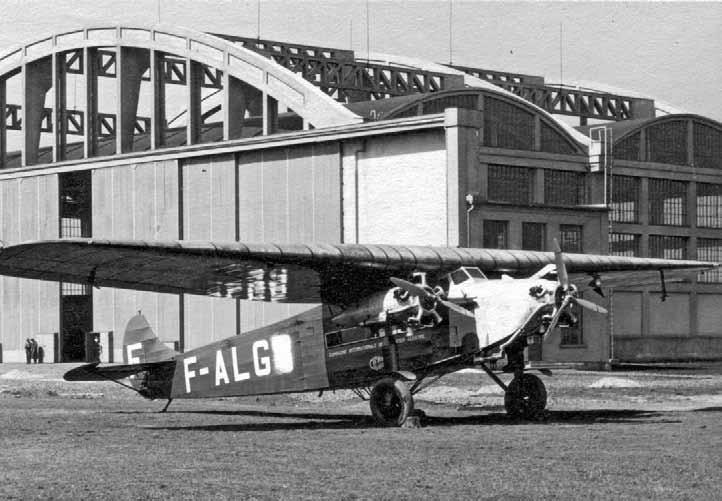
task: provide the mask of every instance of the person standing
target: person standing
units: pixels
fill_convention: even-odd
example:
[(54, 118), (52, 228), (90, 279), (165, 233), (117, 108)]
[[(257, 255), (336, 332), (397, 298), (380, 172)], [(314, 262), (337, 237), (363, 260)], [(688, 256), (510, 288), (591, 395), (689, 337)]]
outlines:
[(32, 344), (30, 339), (26, 337), (26, 341), (24, 346), (26, 357), (26, 364), (30, 364), (31, 363), (32, 351)]
[(41, 345), (39, 346), (38, 347), (38, 363), (42, 364), (44, 360), (44, 349), (42, 345)]
[(36, 340), (34, 339), (30, 339), (31, 345), (31, 358), (33, 362), (33, 363), (37, 363), (38, 359), (38, 344)]

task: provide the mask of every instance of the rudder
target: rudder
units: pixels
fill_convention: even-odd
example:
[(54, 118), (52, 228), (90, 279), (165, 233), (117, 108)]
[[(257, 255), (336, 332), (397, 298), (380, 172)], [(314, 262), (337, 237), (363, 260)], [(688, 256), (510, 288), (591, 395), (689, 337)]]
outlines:
[(178, 353), (161, 342), (153, 331), (147, 320), (141, 313), (130, 319), (126, 327), (123, 343), (123, 356), (125, 364), (135, 364), (165, 361), (172, 360)]

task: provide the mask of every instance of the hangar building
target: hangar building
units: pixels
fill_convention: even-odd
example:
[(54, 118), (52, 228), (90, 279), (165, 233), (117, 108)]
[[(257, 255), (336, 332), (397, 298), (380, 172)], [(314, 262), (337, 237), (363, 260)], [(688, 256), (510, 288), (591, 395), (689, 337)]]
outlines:
[[(54, 33), (0, 54), (0, 105), (7, 113), (0, 125), (0, 238), (6, 245), (29, 240), (77, 237), (120, 239), (419, 244), (548, 250), (556, 237), (566, 251), (720, 261), (722, 245), (722, 123), (697, 115), (657, 115), (653, 100), (547, 85), (541, 77), (435, 64), (412, 59), (360, 60), (350, 51), (206, 33), (164, 25), (147, 26), (100, 26)], [(163, 341), (184, 350), (265, 324), (313, 307), (105, 289), (3, 277), (0, 281), (0, 355), (5, 362), (22, 361), (24, 338), (35, 337), (45, 346), (49, 361), (80, 361), (91, 357), (92, 333), (100, 333), (103, 360), (120, 360), (119, 346), (126, 321), (141, 309)], [(604, 363), (609, 360), (722, 358), (722, 275), (713, 272), (688, 283), (669, 284), (665, 303), (657, 286), (612, 292), (597, 300), (612, 310), (609, 318), (587, 313), (576, 328), (559, 329), (528, 357), (535, 361)], [(282, 277), (268, 277), (266, 287), (283, 287)], [(574, 129), (559, 117), (578, 117), (581, 125)]]

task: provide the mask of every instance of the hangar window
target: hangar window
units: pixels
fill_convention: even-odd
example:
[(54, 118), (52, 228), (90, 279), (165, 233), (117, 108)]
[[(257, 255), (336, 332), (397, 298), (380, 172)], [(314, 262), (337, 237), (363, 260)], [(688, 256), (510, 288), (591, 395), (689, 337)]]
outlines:
[(533, 178), (532, 173), (532, 169), (524, 167), (520, 167), (497, 165), (489, 165), (488, 174), (488, 187), (487, 200), (494, 202), (503, 202), (523, 205), (527, 205), (531, 203), (533, 190), (532, 182)]
[(585, 191), (584, 174), (580, 172), (546, 169), (544, 173), (544, 200), (546, 204), (553, 205), (572, 206), (584, 203), (584, 195)]
[(612, 233), (609, 235), (610, 245), (610, 255), (634, 257), (640, 255), (640, 235), (624, 233)]
[(699, 123), (695, 123), (693, 136), (694, 138), (694, 164), (697, 167), (710, 168), (722, 168), (722, 132), (718, 129)]
[(492, 220), (484, 220), (483, 225), (483, 248), (501, 248), (503, 249), (508, 248), (508, 221)]
[[(722, 262), (722, 239), (713, 239), (699, 238), (697, 241), (697, 259), (703, 261)], [(709, 283), (722, 283), (722, 270), (717, 269), (715, 270), (710, 270), (699, 274), (699, 281)]]
[(562, 252), (581, 253), (583, 252), (582, 237), (582, 225), (560, 225), (560, 237), (559, 242)]
[(569, 141), (561, 134), (556, 130), (542, 121), (541, 128), (541, 147), (542, 151), (546, 152), (562, 154), (573, 154), (577, 152)]
[(90, 170), (78, 171), (59, 174), (60, 218), (60, 237), (91, 237), (91, 174)]
[(649, 235), (649, 255), (654, 258), (673, 259), (687, 259), (687, 244), (688, 238), (679, 236), (655, 235)]
[(614, 151), (613, 155), (615, 159), (630, 160), (638, 161), (641, 160), (640, 155), (640, 138), (641, 136), (640, 132), (636, 132), (617, 142), (614, 146)]
[(610, 203), (611, 207), (610, 219), (615, 222), (631, 223), (635, 223), (639, 221), (639, 211), (640, 183), (639, 178), (628, 176), (614, 176), (613, 180), (612, 195)]
[(722, 228), (722, 184), (713, 184), (697, 183), (696, 203), (697, 207), (697, 226), (708, 228)]
[(647, 154), (646, 158), (650, 161), (655, 162), (671, 164), (683, 165), (687, 164), (687, 122), (678, 120), (674, 121), (665, 122), (650, 126), (646, 130), (646, 142), (645, 146)]
[(546, 225), (543, 223), (526, 223), (522, 223), (522, 250), (543, 251), (545, 247), (546, 231)]
[(535, 136), (534, 118), (532, 114), (516, 106), (500, 100), (491, 98), (484, 98), (484, 145), (492, 147), (525, 150), (534, 150)]
[(656, 225), (666, 225), (681, 226), (687, 224), (687, 189), (688, 183), (666, 179), (649, 179), (649, 224)]

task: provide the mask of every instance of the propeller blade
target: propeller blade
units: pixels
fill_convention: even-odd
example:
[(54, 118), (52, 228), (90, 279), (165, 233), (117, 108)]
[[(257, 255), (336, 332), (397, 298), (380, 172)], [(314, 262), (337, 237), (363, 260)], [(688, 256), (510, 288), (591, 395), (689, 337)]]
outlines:
[(430, 297), (434, 298), (436, 297), (423, 288), (417, 285), (402, 279), (391, 277), (390, 280), (393, 284), (405, 290), (414, 296), (421, 297)]
[(557, 309), (554, 315), (551, 320), (549, 325), (544, 335), (546, 337), (556, 326), (563, 311), (568, 305), (572, 299), (570, 295), (566, 295), (563, 300), (561, 304)]
[(563, 255), (557, 239), (555, 237), (554, 242), (554, 252), (557, 275), (559, 283), (562, 285), (564, 291), (569, 290), (569, 280), (565, 264), (563, 259)]
[(474, 314), (468, 310), (454, 303), (445, 300), (439, 299), (439, 302), (445, 306), (449, 309), (455, 311), (455, 312), (466, 316), (474, 319)]
[(603, 314), (607, 314), (609, 312), (605, 308), (585, 299), (578, 298), (574, 298), (574, 302), (587, 309)]

